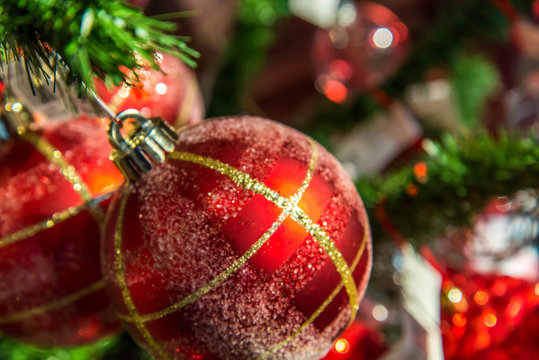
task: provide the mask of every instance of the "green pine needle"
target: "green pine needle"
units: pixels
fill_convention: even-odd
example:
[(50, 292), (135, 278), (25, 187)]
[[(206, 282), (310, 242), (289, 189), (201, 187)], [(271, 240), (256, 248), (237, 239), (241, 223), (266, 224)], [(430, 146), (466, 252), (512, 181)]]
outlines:
[(30, 81), (33, 76), (47, 80), (51, 77), (46, 68), (57, 69), (59, 58), (67, 68), (66, 81), (70, 84), (74, 83), (81, 88), (83, 84), (93, 89), (93, 77), (99, 77), (110, 83), (118, 84), (129, 79), (134, 74), (122, 72), (122, 67), (133, 69), (141, 67), (140, 61), (135, 58), (135, 54), (155, 69), (159, 69), (152, 52), (157, 50), (173, 54), (190, 66), (196, 65), (193, 59), (198, 57), (198, 53), (186, 45), (187, 38), (164, 34), (174, 29), (174, 24), (145, 16), (140, 10), (117, 0), (3, 0), (0, 6), (0, 62), (2, 66), (12, 59), (25, 60)]
[(437, 143), (428, 141), (425, 147), (427, 155), (423, 160), (428, 169), (426, 178), (416, 178), (412, 167), (407, 167), (384, 178), (357, 181), (358, 189), (370, 214), (370, 219), (375, 231), (379, 237), (384, 237), (384, 233), (379, 231), (377, 220), (374, 214), (377, 205), (383, 204), (387, 214), (397, 229), (410, 241), (422, 243), (432, 241), (449, 229), (470, 226), (476, 214), (495, 196), (508, 196), (523, 188), (537, 188), (539, 176), (539, 138), (513, 138), (504, 133), (497, 140), (485, 133), (481, 133), (467, 138), (455, 138), (448, 135)]

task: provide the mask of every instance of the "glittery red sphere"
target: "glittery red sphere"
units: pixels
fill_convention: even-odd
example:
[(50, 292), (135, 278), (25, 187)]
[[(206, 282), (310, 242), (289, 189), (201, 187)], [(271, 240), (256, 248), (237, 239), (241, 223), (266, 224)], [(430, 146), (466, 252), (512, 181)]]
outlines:
[(204, 114), (204, 104), (195, 74), (182, 62), (174, 56), (167, 54), (158, 54), (157, 61), (162, 71), (147, 69), (138, 70), (139, 81), (132, 86), (114, 87), (110, 90), (101, 79), (95, 81), (97, 93), (113, 112), (118, 112), (128, 109), (138, 109), (145, 117), (160, 117), (170, 124), (178, 128), (185, 125), (190, 125), (202, 121)]
[(104, 219), (104, 203), (98, 199), (114, 190), (124, 179), (108, 159), (111, 148), (106, 137), (106, 127), (101, 120), (81, 118), (56, 125), (51, 125), (41, 132), (28, 131), (0, 146), (0, 331), (21, 341), (46, 346), (59, 346), (80, 344), (97, 339), (116, 330), (119, 325), (109, 304), (101, 278), (99, 260), (100, 225)]
[(114, 307), (135, 339), (157, 359), (319, 359), (329, 351), (334, 340), (353, 318), (368, 281), (371, 263), (371, 242), (366, 213), (355, 187), (333, 156), (303, 134), (272, 121), (247, 116), (215, 119), (180, 132), (178, 145), (165, 162), (157, 166), (135, 183), (121, 188), (107, 214), (102, 252), (103, 275)]
[(396, 72), (406, 58), (409, 50), (409, 40), (407, 27), (391, 10), (380, 4), (367, 1), (360, 1), (343, 5), (339, 13), (338, 23), (329, 30), (321, 29), (316, 33), (313, 49), (313, 62), (315, 73), (317, 77), (316, 83), (318, 90), (325, 94), (330, 100), (337, 102), (343, 102), (348, 98), (350, 91), (359, 92), (371, 89), (379, 85), (391, 75)]

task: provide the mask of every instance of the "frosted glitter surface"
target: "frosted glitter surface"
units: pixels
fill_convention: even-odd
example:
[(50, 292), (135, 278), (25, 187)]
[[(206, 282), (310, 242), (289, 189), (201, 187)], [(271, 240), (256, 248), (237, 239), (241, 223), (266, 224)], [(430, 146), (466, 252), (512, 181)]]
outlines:
[[(124, 260), (125, 280), (137, 312), (143, 316), (159, 313), (200, 289), (224, 272), (242, 255), (231, 233), (230, 223), (256, 240), (276, 221), (281, 210), (261, 196), (242, 188), (230, 178), (206, 167), (171, 158), (165, 163), (157, 166), (132, 187), (128, 196), (123, 223), (121, 252)], [(330, 259), (312, 236), (304, 232), (299, 247), (284, 263), (278, 263), (275, 270), (262, 270), (251, 259), (221, 282), (193, 301), (170, 313), (152, 318), (144, 324), (160, 349), (176, 360), (198, 356), (203, 359), (254, 359), (264, 355), (266, 359), (318, 359), (328, 352), (333, 340), (344, 328), (350, 319), (350, 308), (347, 296), (334, 298), (338, 311), (328, 324), (320, 328), (314, 324), (308, 325), (298, 335), (294, 334), (311, 315), (295, 306), (301, 291)], [(312, 155), (311, 143), (303, 134), (271, 121), (250, 117), (219, 118), (182, 131), (176, 150), (199, 155), (225, 163), (261, 182), (265, 182), (285, 162), (300, 175), (301, 181), (290, 185), (297, 189), (306, 175)], [(364, 232), (368, 232), (365, 212), (355, 188), (335, 159), (316, 144), (319, 155), (310, 188), (305, 193), (324, 204), (318, 224), (323, 227), (332, 240), (347, 243), (352, 240), (344, 237), (351, 214), (356, 214)], [(120, 199), (118, 197), (107, 220), (103, 264), (105, 280), (119, 312), (126, 315), (125, 301), (118, 290), (119, 286), (118, 274), (115, 268), (114, 232)], [(268, 240), (270, 255), (273, 237), (296, 231), (291, 228), (296, 222), (287, 219)], [(129, 328), (134, 337), (158, 359), (156, 349), (141, 336), (140, 329), (130, 324)], [(366, 249), (361, 259), (370, 265), (370, 239), (367, 235)], [(317, 309), (327, 298), (315, 292), (311, 296)], [(367, 283), (364, 275), (357, 284), (361, 296)], [(286, 192), (287, 179), (279, 179), (284, 187), (272, 189), (278, 192)], [(326, 195), (313, 193), (318, 185), (329, 191)], [(360, 245), (354, 245), (353, 254), (344, 254), (346, 258), (354, 258)], [(290, 180), (298, 175), (290, 173)], [(331, 286), (338, 287), (339, 280)]]

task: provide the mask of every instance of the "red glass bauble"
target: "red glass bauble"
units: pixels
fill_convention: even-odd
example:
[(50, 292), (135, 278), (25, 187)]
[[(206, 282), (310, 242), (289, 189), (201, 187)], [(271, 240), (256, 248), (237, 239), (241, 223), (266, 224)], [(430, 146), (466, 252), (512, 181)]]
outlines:
[(108, 159), (111, 148), (108, 143), (105, 124), (99, 119), (81, 118), (56, 125), (52, 125), (40, 132), (27, 131), (0, 146), (0, 331), (21, 341), (44, 346), (74, 345), (91, 341), (116, 330), (119, 325), (109, 305), (100, 273), (99, 256), (100, 227), (105, 217), (103, 199), (123, 182), (121, 174)]
[(343, 102), (348, 98), (350, 91), (360, 92), (371, 89), (379, 85), (397, 70), (405, 60), (409, 51), (409, 40), (407, 27), (390, 9), (377, 3), (366, 1), (360, 1), (353, 4), (346, 4), (340, 9), (337, 24), (328, 30), (320, 29), (315, 36), (313, 51), (313, 62), (317, 88), (331, 100), (337, 102)]
[(102, 250), (103, 275), (114, 307), (135, 339), (157, 359), (319, 359), (329, 351), (333, 341), (352, 319), (366, 287), (371, 267), (371, 242), (366, 213), (354, 185), (334, 157), (306, 136), (290, 128), (268, 120), (247, 116), (215, 119), (180, 132), (178, 145), (164, 163), (158, 165), (138, 181), (121, 188), (108, 211)]
[(95, 80), (97, 93), (113, 112), (119, 112), (129, 109), (139, 110), (145, 117), (160, 117), (170, 124), (178, 128), (185, 125), (189, 125), (200, 122), (204, 115), (204, 104), (195, 74), (182, 62), (174, 56), (167, 54), (157, 54), (156, 59), (162, 71), (143, 68), (137, 71), (139, 81), (131, 86), (119, 86), (109, 89), (102, 80)]

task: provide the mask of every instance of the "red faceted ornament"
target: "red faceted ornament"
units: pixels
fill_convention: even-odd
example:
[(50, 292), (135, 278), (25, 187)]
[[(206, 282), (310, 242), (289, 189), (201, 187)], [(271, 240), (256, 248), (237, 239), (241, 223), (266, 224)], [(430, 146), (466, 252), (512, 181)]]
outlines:
[(125, 85), (109, 89), (102, 80), (95, 80), (97, 93), (113, 112), (119, 112), (129, 109), (139, 110), (145, 117), (159, 117), (177, 128), (187, 125), (191, 125), (200, 122), (204, 116), (204, 104), (195, 74), (181, 61), (172, 55), (158, 53), (156, 59), (162, 71), (144, 68), (136, 72), (140, 80), (132, 86)]
[(118, 323), (109, 305), (101, 278), (99, 260), (100, 227), (104, 219), (104, 205), (102, 200), (123, 182), (123, 177), (108, 159), (111, 147), (108, 142), (104, 123), (98, 119), (81, 118), (49, 127), (40, 132), (27, 131), (0, 146), (0, 331), (18, 340), (43, 346), (62, 346), (79, 344), (95, 340), (118, 329)]
[(334, 340), (353, 318), (368, 281), (371, 264), (371, 242), (366, 213), (355, 187), (335, 158), (308, 137), (290, 128), (268, 120), (247, 116), (215, 119), (180, 132), (177, 146), (164, 163), (158, 164), (138, 181), (122, 187), (108, 211), (102, 250), (103, 274), (113, 305), (134, 338), (157, 359), (320, 359), (331, 349)]
[(409, 50), (409, 40), (407, 27), (390, 9), (377, 3), (366, 1), (361, 1), (354, 3), (347, 3), (341, 7), (336, 24), (328, 30), (320, 28), (315, 36), (313, 51), (313, 66), (317, 78), (316, 83), (317, 89), (326, 95), (330, 100), (341, 103), (349, 97), (350, 91), (359, 92), (372, 89), (384, 81), (398, 69), (406, 58)]

